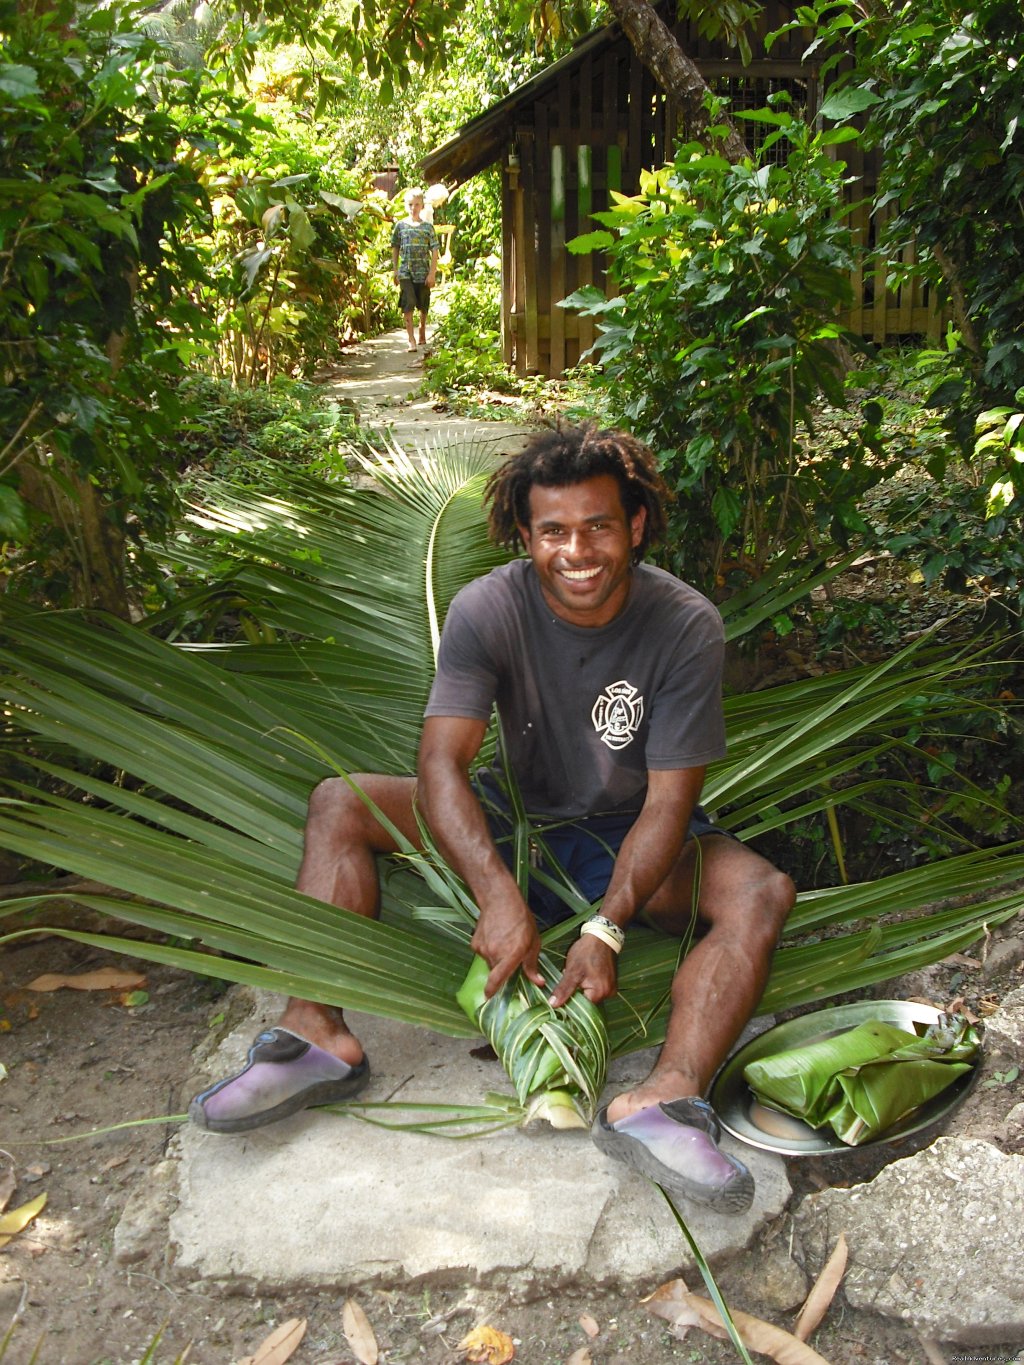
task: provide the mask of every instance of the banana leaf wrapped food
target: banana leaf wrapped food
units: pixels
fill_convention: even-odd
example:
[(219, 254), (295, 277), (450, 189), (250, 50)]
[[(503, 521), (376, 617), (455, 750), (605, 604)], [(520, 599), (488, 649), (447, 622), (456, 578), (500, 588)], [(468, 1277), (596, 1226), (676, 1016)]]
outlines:
[(799, 1118), (815, 1129), (829, 1126), (846, 1145), (859, 1145), (879, 1136), (972, 1069), (981, 1045), (977, 1030), (962, 1016), (942, 1016), (920, 1036), (881, 1020), (867, 1022), (837, 1035), (750, 1062), (743, 1070), (744, 1079), (762, 1104)]
[[(544, 1121), (557, 1128), (590, 1127), (607, 1072), (609, 1045), (604, 1021), (596, 1006), (578, 991), (559, 1011), (549, 1006), (545, 992), (518, 972), (487, 1000), (483, 988), (490, 970), (486, 961), (477, 955), (457, 995), (459, 1005), (489, 1041), (514, 1086), (525, 1115), (524, 1122)], [(542, 956), (541, 964), (549, 980), (556, 979), (559, 971)]]

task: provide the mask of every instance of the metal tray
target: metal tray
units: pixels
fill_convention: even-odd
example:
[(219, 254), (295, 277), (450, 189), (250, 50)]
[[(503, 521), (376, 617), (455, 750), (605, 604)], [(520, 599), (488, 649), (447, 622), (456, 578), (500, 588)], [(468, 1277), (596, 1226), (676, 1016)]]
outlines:
[(773, 1027), (750, 1041), (727, 1059), (713, 1081), (709, 1097), (723, 1128), (745, 1144), (786, 1156), (814, 1155), (861, 1150), (900, 1139), (926, 1128), (954, 1110), (963, 1101), (978, 1077), (980, 1054), (973, 1067), (940, 1094), (875, 1139), (853, 1148), (839, 1140), (830, 1128), (816, 1130), (797, 1119), (760, 1105), (741, 1074), (746, 1065), (766, 1055), (818, 1041), (872, 1020), (880, 1020), (919, 1034), (940, 1017), (940, 1011), (929, 1005), (903, 1001), (887, 1000), (862, 1002), (822, 1009)]

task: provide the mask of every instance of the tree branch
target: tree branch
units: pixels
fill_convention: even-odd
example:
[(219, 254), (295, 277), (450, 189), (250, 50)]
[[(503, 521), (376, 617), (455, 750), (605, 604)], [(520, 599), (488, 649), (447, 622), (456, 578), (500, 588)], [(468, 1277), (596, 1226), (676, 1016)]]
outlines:
[[(709, 88), (703, 76), (648, 0), (609, 0), (609, 5), (641, 61), (664, 91), (677, 101), (681, 108), (687, 135), (698, 138), (706, 135), (710, 125), (704, 101)], [(730, 161), (738, 162), (750, 156), (749, 149), (733, 123), (723, 115), (717, 120), (728, 129), (719, 149)]]

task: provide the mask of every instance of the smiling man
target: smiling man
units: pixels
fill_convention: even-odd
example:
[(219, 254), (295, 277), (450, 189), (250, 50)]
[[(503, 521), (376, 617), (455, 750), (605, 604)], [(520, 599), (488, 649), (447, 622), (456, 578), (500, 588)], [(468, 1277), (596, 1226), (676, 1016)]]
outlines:
[[(664, 532), (663, 488), (651, 452), (633, 437), (584, 425), (540, 434), (493, 475), (487, 487), (492, 537), (527, 554), (463, 588), (452, 603), (444, 627), (414, 778), (358, 775), (354, 781), (407, 838), (419, 843), (414, 801), (448, 861), (466, 880), (481, 912), (471, 946), (489, 963), (488, 996), (519, 968), (561, 1007), (577, 989), (596, 1003), (615, 994), (617, 955), (629, 948), (625, 930), (639, 916), (674, 935), (689, 932), (694, 896), (705, 933), (676, 970), (665, 1044), (648, 1078), (601, 1110), (591, 1134), (600, 1149), (658, 1181), (671, 1193), (734, 1214), (749, 1208), (754, 1184), (746, 1166), (718, 1149), (719, 1125), (703, 1094), (760, 999), (778, 936), (794, 899), (791, 879), (713, 825), (698, 803), (706, 765), (726, 752), (720, 688), (724, 633), (717, 609), (695, 589), (641, 561), (648, 545)], [(291, 999), (278, 1026), (256, 1039), (244, 1069), (195, 1097), (189, 1112), (201, 1128), (226, 1133), (247, 1131), (310, 1105), (351, 1097), (369, 1078), (369, 1063), (339, 1010)], [(367, 916), (380, 912), (376, 855), (395, 851), (391, 837), (344, 781), (328, 778), (311, 795), (299, 890)], [(545, 827), (544, 844), (590, 901), (604, 900), (568, 951), (560, 980), (545, 984), (539, 969), (540, 929), (568, 915), (560, 899), (536, 882), (525, 901), (505, 860), (509, 826), (502, 771), (474, 768), (494, 709), (503, 724), (504, 756), (530, 816)]]

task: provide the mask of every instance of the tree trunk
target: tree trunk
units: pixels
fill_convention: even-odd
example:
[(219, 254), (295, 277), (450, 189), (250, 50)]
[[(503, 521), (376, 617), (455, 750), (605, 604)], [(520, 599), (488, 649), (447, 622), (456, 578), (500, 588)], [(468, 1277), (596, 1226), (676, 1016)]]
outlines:
[[(706, 137), (710, 124), (703, 100), (709, 87), (694, 62), (685, 54), (675, 37), (648, 0), (609, 0), (609, 5), (641, 61), (666, 93), (679, 103), (687, 135), (697, 138)], [(727, 117), (721, 116), (715, 121), (728, 129), (720, 147), (721, 152), (734, 163), (751, 155), (736, 127)]]
[[(87, 475), (83, 475), (52, 453), (35, 454), (18, 462), (19, 492), (26, 502), (39, 510), (62, 534), (65, 548), (49, 555), (49, 562), (60, 567), (66, 575), (70, 600), (77, 606), (99, 608), (127, 620), (131, 614), (125, 578), (126, 540), (123, 530), (116, 524), (98, 491)], [(53, 477), (56, 463), (59, 477)]]

